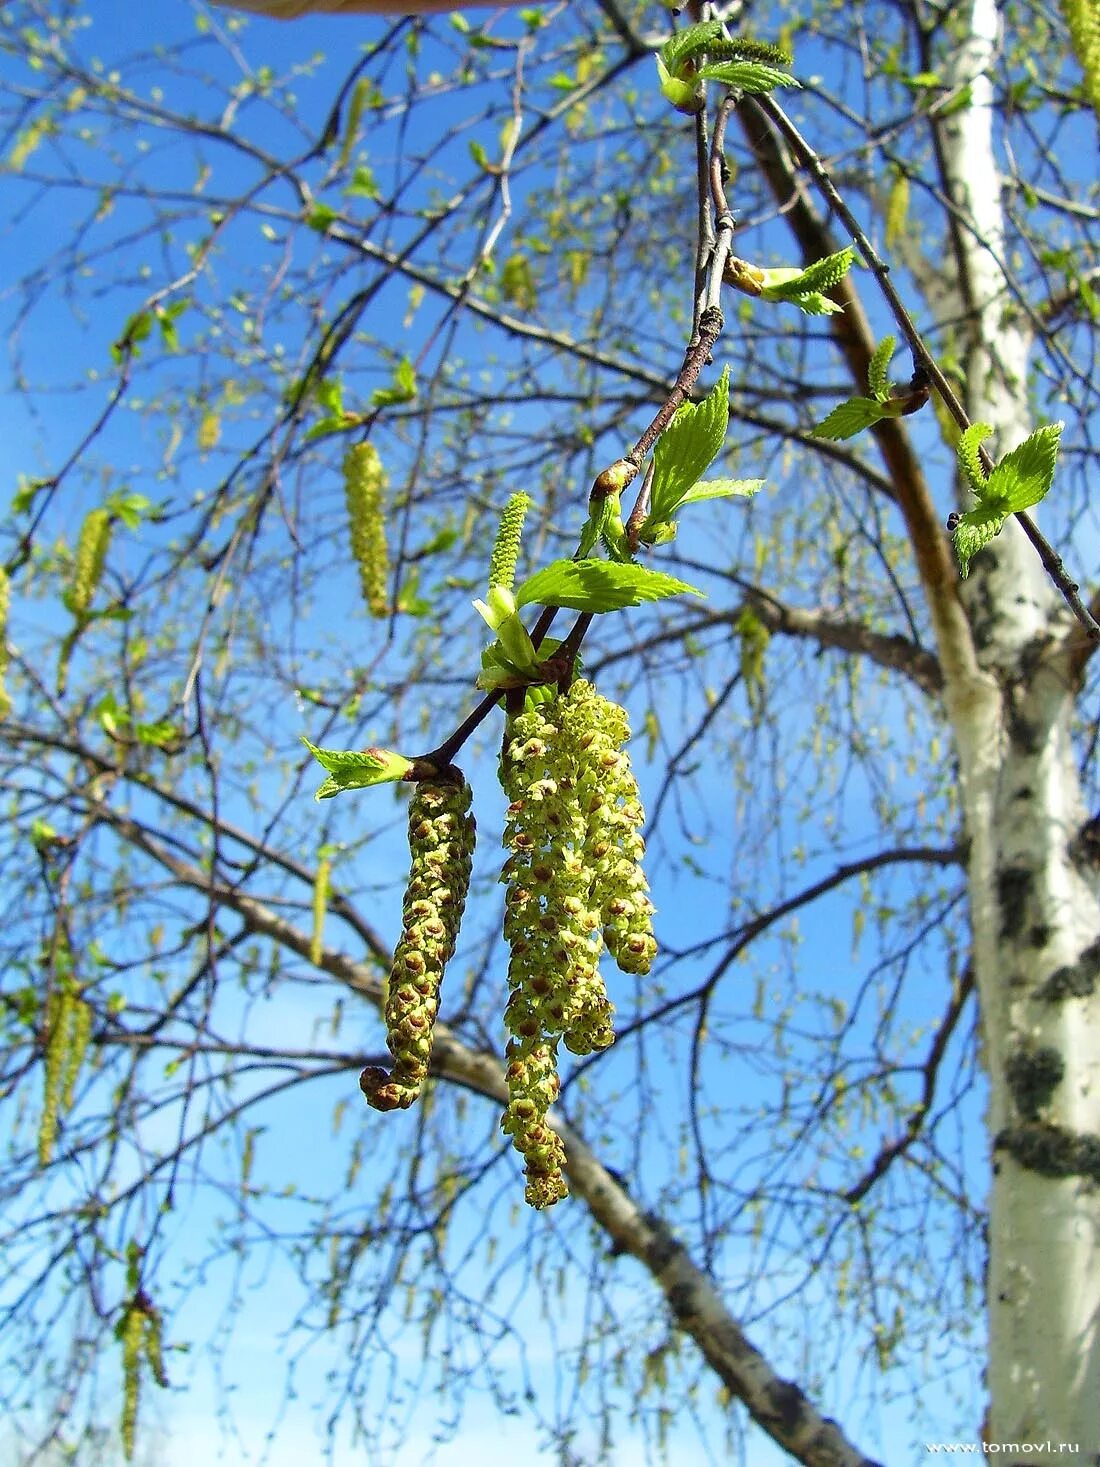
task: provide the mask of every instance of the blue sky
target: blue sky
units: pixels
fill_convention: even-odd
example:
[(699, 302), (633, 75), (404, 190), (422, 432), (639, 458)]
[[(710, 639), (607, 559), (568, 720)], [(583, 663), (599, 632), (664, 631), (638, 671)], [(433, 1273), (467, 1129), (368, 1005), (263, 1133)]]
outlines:
[[(191, 1208), (162, 1234), (170, 1242), (178, 1283), (163, 1304), (172, 1321), (168, 1339), (195, 1339), (196, 1355), (170, 1358), (170, 1373), (180, 1389), (167, 1396), (146, 1392), (149, 1424), (163, 1425), (166, 1459), (173, 1467), (215, 1459), (215, 1443), (223, 1439), (222, 1460), (299, 1463), (316, 1458), (317, 1402), (329, 1394), (326, 1372), (345, 1358), (346, 1344), (319, 1339), (297, 1370), (298, 1397), (282, 1405), (283, 1337), (303, 1301), (296, 1277), (276, 1253), (255, 1240), (250, 1244), (241, 1284), (248, 1303), (219, 1365), (229, 1413), (222, 1418), (212, 1364), (197, 1348), (231, 1288), (227, 1264), (213, 1271), (205, 1288), (191, 1292), (208, 1235), (232, 1226), (231, 1202), (214, 1187), (202, 1186)], [(661, 935), (669, 946), (686, 945), (698, 936), (705, 913), (708, 931), (716, 929), (707, 896), (724, 889), (731, 871), (761, 836), (736, 826), (737, 793), (718, 772), (704, 783), (702, 800), (680, 810), (671, 801), (667, 819), (692, 831), (726, 827), (734, 838), (699, 856), (706, 868), (702, 899), (687, 875), (669, 868), (659, 836), (653, 843), (653, 866), (661, 882)], [(46, 375), (61, 340), (69, 377), (79, 379), (90, 369), (109, 373), (109, 346), (150, 287), (136, 267), (120, 284), (109, 259), (101, 265), (106, 287), (84, 325), (78, 327), (68, 304), (49, 294), (27, 344), (32, 377)], [(257, 1141), (256, 1179), (277, 1189), (290, 1176), (305, 1190), (314, 1176), (321, 1183), (341, 1164), (342, 1146), (329, 1141), (332, 1111), (349, 1076), (315, 1081), (304, 1093), (311, 1103), (273, 1104), (264, 1114), (265, 1133)], [(506, 1418), (476, 1389), (456, 1440), (431, 1455), (432, 1413), (427, 1407), (414, 1411), (396, 1466), (431, 1460), (459, 1467), (508, 1455), (534, 1460), (540, 1437), (524, 1418)], [(833, 907), (800, 916), (799, 976), (804, 988), (844, 989), (852, 968), (852, 895), (845, 892)], [(269, 62), (278, 72), (324, 48), (344, 53), (376, 33), (379, 24), (332, 19), (286, 26), (255, 22), (249, 26), (247, 44), (253, 64)], [(249, 1012), (249, 1036), (258, 1043), (295, 1034), (308, 1044), (329, 1017), (332, 994), (299, 973), (300, 982), (283, 985), (272, 1005)], [(832, 1372), (830, 1406), (864, 1449), (888, 1462), (899, 1460), (891, 1444), (912, 1439), (911, 1401), (904, 1396), (879, 1417), (852, 1418), (848, 1407), (858, 1367)], [(63, 409), (29, 427), (15, 399), (4, 413), (11, 456), (26, 471), (51, 468), (74, 441), (80, 419), (65, 397)], [(359, 857), (358, 879), (389, 890), (384, 935), (392, 941), (398, 926), (398, 902), (392, 885), (403, 863), (399, 810), (389, 805), (386, 837)], [(102, 452), (126, 467), (136, 489), (140, 489), (163, 450), (162, 437), (141, 419), (125, 419), (112, 429)], [(1, 248), (10, 263), (32, 247), (47, 255), (78, 217), (61, 193), (48, 212), (36, 211), (29, 226), (9, 233)], [(544, 1325), (534, 1300), (521, 1302), (516, 1314), (528, 1372), (549, 1416), (561, 1384), (553, 1378), (549, 1352), (538, 1348)], [(871, 687), (853, 698), (853, 719), (869, 739), (901, 740), (905, 700)], [(765, 944), (734, 993), (739, 1004), (748, 983), (759, 977), (769, 1000), (785, 1001), (795, 964), (791, 944)], [(106, 57), (132, 49), (134, 8), (121, 0), (106, 0), (95, 7), (95, 46)], [(769, 1316), (758, 1327), (760, 1345), (794, 1375), (804, 1362), (791, 1314)], [(828, 802), (846, 820), (853, 843), (868, 840), (868, 788), (858, 769)], [(659, 1298), (632, 1262), (618, 1264), (612, 1291), (622, 1297), (624, 1310), (659, 1315)], [(780, 1261), (772, 1275), (731, 1290), (732, 1307), (759, 1314), (792, 1280)], [(197, 11), (178, 0), (158, 8), (158, 42), (189, 37)], [(479, 818), (486, 833), (499, 825), (499, 799), (484, 780), (491, 772), (493, 732), (486, 737), (478, 793)], [(307, 702), (279, 710), (279, 732), (289, 747), (299, 732), (317, 736), (316, 710)], [(716, 1064), (707, 1074), (708, 1089), (728, 1086), (752, 1099), (752, 1086), (775, 1082)], [(373, 324), (400, 344), (410, 337), (401, 323), (406, 303), (395, 290)], [(645, 1442), (621, 1422), (611, 1454), (600, 1458), (614, 1464), (640, 1461)], [(688, 713), (707, 696), (701, 678), (681, 707), (660, 708), (672, 745)], [(799, 748), (808, 714), (796, 701), (774, 754), (777, 759)], [(701, 1446), (693, 1431), (673, 1429), (669, 1458), (675, 1464), (700, 1461)], [(801, 765), (792, 765), (791, 790), (813, 805), (813, 757), (801, 746)], [(339, 1042), (350, 1047), (378, 1043), (377, 1030), (361, 1014), (344, 1026)], [(339, 628), (352, 595), (347, 576), (330, 584), (333, 606), (321, 608)], [(368, 1133), (381, 1161), (414, 1130), (403, 1117), (383, 1142), (377, 1129)], [(184, 486), (197, 492), (215, 479), (222, 460), (216, 452), (207, 463), (192, 467)], [(454, 1246), (461, 1253), (478, 1239), (479, 1217), (468, 1208), (457, 1227)], [(751, 1467), (769, 1467), (785, 1458), (755, 1435), (746, 1455)], [(327, 98), (325, 73), (317, 80), (302, 76), (303, 105), (318, 112)], [(899, 1016), (920, 1025), (929, 1019), (924, 1000), (907, 986)], [(226, 160), (211, 189), (228, 191), (239, 185), (245, 166)], [(893, 790), (900, 802), (916, 801), (920, 783), (897, 768)], [(969, 1341), (928, 1372), (933, 1378), (959, 1369), (973, 1347)], [(334, 1461), (341, 1467), (364, 1460), (361, 1450), (338, 1435)], [(732, 1280), (749, 1267), (749, 1256), (728, 1248), (721, 1267)], [(808, 820), (805, 835), (819, 864), (829, 858), (828, 842)], [(644, 758), (638, 741), (637, 763), (650, 801), (656, 796), (657, 775)], [(664, 1157), (645, 1160), (655, 1193), (672, 1167)], [(347, 654), (330, 643), (303, 651), (303, 666), (316, 651), (319, 665)], [(631, 1065), (613, 1054), (603, 1074), (627, 1084)], [(171, 1112), (146, 1133), (148, 1143), (162, 1142), (171, 1130)], [(772, 1137), (761, 1134), (751, 1165), (766, 1168)], [(80, 488), (81, 507), (96, 501), (101, 487), (92, 475)], [(796, 672), (795, 658), (775, 665), (776, 696), (781, 696), (785, 672)], [(509, 1379), (520, 1377), (506, 1346), (496, 1360)], [(566, 1212), (546, 1223), (566, 1234), (578, 1223)], [(714, 1460), (722, 1460), (718, 1406), (713, 1407)], [(178, 146), (140, 166), (178, 164)], [(807, 1293), (807, 1316), (828, 1303), (811, 1286)], [(583, 1333), (584, 1321), (575, 1315), (563, 1321), (564, 1335)], [(631, 1009), (628, 984), (616, 977), (623, 1013)], [(738, 521), (722, 530), (733, 548), (743, 532)], [(268, 264), (262, 245), (252, 239), (257, 271)], [(938, 1410), (934, 1387), (920, 1403), (934, 1417)], [(143, 82), (156, 86), (156, 58), (151, 54)], [(809, 867), (785, 878), (794, 887), (811, 878)], [(367, 1129), (367, 1120), (356, 1110), (344, 1126)], [(243, 800), (235, 817), (249, 824), (255, 819)], [(130, 215), (121, 203), (115, 217), (121, 234)], [(385, 717), (381, 713), (371, 737), (385, 738)], [(229, 1023), (235, 1015), (233, 995), (223, 997)], [(799, 831), (782, 831), (784, 845), (795, 844)], [(132, 263), (124, 249), (115, 263), (121, 270)], [(717, 539), (709, 523), (693, 533)], [(193, 1241), (194, 1259), (178, 1272)], [(474, 1124), (492, 1126), (480, 1108)], [(865, 1012), (857, 1022), (869, 1028), (873, 1015)], [(179, 326), (185, 344), (189, 327), (185, 316)], [(370, 1187), (364, 1182), (364, 1207), (369, 1205)], [(683, 548), (689, 554), (692, 542), (686, 530)], [(778, 1319), (786, 1321), (791, 1335), (782, 1334)], [(339, 941), (339, 924), (330, 924), (334, 939)], [(516, 1169), (507, 1157), (513, 1189)], [(47, 615), (39, 630), (53, 630)], [(398, 1352), (414, 1349), (402, 1340)], [(336, 493), (334, 477), (325, 492)], [(906, 736), (918, 742), (921, 730)]]

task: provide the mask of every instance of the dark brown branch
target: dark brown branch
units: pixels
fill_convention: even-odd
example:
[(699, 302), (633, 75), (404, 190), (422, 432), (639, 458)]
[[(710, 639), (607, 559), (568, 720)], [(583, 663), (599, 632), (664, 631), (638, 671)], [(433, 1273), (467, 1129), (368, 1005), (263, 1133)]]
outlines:
[(946, 1049), (974, 987), (973, 971), (968, 967), (954, 989), (946, 1011), (934, 1036), (926, 1059), (921, 1068), (923, 1079), (921, 1099), (909, 1118), (904, 1132), (893, 1141), (884, 1145), (860, 1180), (843, 1194), (845, 1200), (853, 1206), (860, 1202), (900, 1156), (906, 1153), (922, 1132), (934, 1099), (938, 1074)]
[[(806, 141), (778, 104), (770, 96), (754, 99), (754, 106), (774, 124), (790, 144), (859, 248), (918, 364), (941, 397), (956, 423), (964, 431), (971, 426), (969, 417), (928, 348), (890, 280), (887, 267), (846, 205), (816, 152)], [(1100, 642), (1100, 625), (1081, 599), (1079, 585), (1071, 580), (1062, 560), (1026, 511), (1019, 511), (1015, 516), (1040, 557), (1044, 569), (1092, 640)], [(986, 474), (992, 473), (995, 463), (984, 448), (978, 448)], [(856, 382), (866, 381), (865, 372)]]

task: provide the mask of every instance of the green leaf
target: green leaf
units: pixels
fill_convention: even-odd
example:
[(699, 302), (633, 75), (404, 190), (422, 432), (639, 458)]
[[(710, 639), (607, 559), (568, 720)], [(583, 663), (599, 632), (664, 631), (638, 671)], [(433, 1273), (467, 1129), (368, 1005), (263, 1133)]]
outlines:
[(468, 142), (468, 151), (475, 164), (486, 172), (491, 172), (493, 165), (483, 145), (474, 139)]
[(806, 268), (782, 267), (763, 270), (761, 298), (769, 301), (794, 303), (807, 314), (819, 315), (837, 313), (843, 308), (821, 293), (833, 287), (848, 273), (854, 260), (854, 251), (850, 246), (815, 262)]
[(395, 370), (393, 387), (377, 389), (372, 392), (371, 400), (372, 406), (381, 407), (401, 404), (413, 400), (417, 394), (415, 371), (411, 362), (407, 357), (403, 357)]
[(959, 561), (961, 577), (967, 578), (970, 559), (998, 534), (1008, 516), (1006, 511), (996, 506), (980, 505), (962, 516), (953, 533), (954, 546)]
[(830, 289), (848, 274), (854, 261), (854, 249), (848, 245), (841, 250), (812, 263), (788, 284), (802, 293), (813, 291), (824, 291)]
[(123, 357), (129, 353), (136, 357), (139, 353), (138, 346), (150, 336), (154, 322), (154, 315), (148, 311), (139, 311), (128, 319), (119, 338), (111, 347), (112, 358), (116, 364), (121, 363)]
[(1042, 426), (1002, 458), (988, 479), (984, 478), (978, 455), (978, 444), (993, 431), (988, 424), (974, 424), (964, 433), (957, 450), (961, 468), (978, 498), (977, 506), (961, 516), (953, 534), (961, 575), (966, 578), (971, 558), (997, 535), (1008, 517), (1039, 502), (1049, 490), (1055, 469), (1063, 423), (1057, 422)]
[(590, 559), (581, 561), (565, 560), (557, 561), (537, 572), (522, 583), (515, 593), (517, 605), (535, 604), (570, 608), (581, 612), (600, 613), (619, 610), (685, 593), (704, 595), (695, 588), (671, 576), (637, 565)]
[(306, 217), (306, 223), (308, 227), (319, 233), (325, 233), (332, 224), (338, 217), (337, 212), (329, 206), (322, 204), (316, 204)]
[(649, 519), (668, 522), (685, 496), (699, 480), (721, 450), (728, 424), (729, 406), (728, 395), (729, 365), (706, 398), (698, 404), (684, 403), (677, 411), (668, 427), (658, 440), (654, 450), (654, 474), (651, 490)]
[(669, 72), (676, 72), (680, 64), (708, 48), (712, 43), (726, 38), (725, 24), (719, 20), (712, 20), (690, 26), (674, 34), (661, 49), (660, 58)]
[(1021, 444), (1003, 457), (990, 476), (979, 496), (984, 504), (995, 505), (1013, 513), (1029, 508), (1044, 498), (1051, 485), (1056, 465), (1063, 423), (1057, 422), (1040, 427)]
[(351, 181), (344, 190), (345, 194), (350, 197), (364, 197), (370, 199), (377, 199), (381, 194), (372, 171), (366, 164), (360, 164), (354, 170)]
[(735, 480), (731, 479), (717, 479), (697, 482), (681, 499), (678, 507), (682, 508), (686, 504), (715, 498), (735, 496), (740, 497), (751, 497), (756, 494), (766, 481), (762, 479)]
[(778, 87), (799, 87), (800, 83), (790, 74), (759, 62), (747, 61), (725, 61), (702, 66), (696, 74), (699, 80), (713, 80), (735, 88), (746, 94), (760, 94), (769, 92)]
[(315, 798), (319, 800), (332, 797), (342, 791), (401, 780), (412, 767), (412, 762), (391, 751), (375, 748), (362, 751), (339, 751), (319, 748), (303, 737), (302, 741), (330, 775), (316, 792)]
[(980, 498), (985, 495), (986, 475), (978, 451), (981, 443), (993, 433), (993, 426), (979, 421), (973, 424), (963, 432), (956, 447), (956, 451), (959, 467), (974, 493)]
[(890, 394), (892, 384), (889, 380), (887, 374), (890, 361), (896, 345), (896, 338), (892, 335), (887, 335), (875, 350), (868, 367), (868, 386), (873, 398), (880, 402), (884, 401)]
[(862, 397), (854, 397), (835, 407), (824, 420), (812, 429), (811, 436), (831, 440), (842, 440), (850, 438), (890, 415), (877, 400)]

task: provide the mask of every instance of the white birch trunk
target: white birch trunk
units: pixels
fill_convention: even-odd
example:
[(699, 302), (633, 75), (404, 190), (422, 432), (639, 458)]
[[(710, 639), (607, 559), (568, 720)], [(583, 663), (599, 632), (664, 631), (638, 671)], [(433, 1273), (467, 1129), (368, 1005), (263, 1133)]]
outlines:
[[(948, 705), (955, 726), (969, 857), (973, 949), (991, 1094), (989, 1120), (993, 1146), (988, 1275), (989, 1407), (984, 1439), (1001, 1459), (1036, 1461), (1100, 1461), (1100, 904), (1096, 866), (1076, 840), (1085, 816), (1069, 733), (1076, 695), (1071, 662), (1062, 645), (1069, 624), (1064, 606), (1022, 533), (1012, 523), (975, 561), (964, 591), (982, 675), (948, 687)], [(990, 74), (999, 44), (1000, 17), (995, 0), (975, 0), (950, 82), (971, 85), (972, 104), (945, 122), (941, 134), (947, 180), (960, 215), (958, 243), (963, 311), (968, 313), (967, 407), (972, 420), (993, 424), (997, 457), (1031, 432), (1026, 382), (1030, 326), (1014, 300), (1003, 269), (1004, 225), (993, 137), (997, 117)]]

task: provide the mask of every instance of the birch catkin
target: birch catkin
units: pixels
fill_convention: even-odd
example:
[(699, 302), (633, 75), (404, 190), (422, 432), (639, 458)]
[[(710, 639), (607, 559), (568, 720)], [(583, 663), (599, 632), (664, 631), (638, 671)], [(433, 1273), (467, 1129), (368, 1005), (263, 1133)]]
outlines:
[(1095, 0), (1062, 0), (1062, 11), (1069, 31), (1073, 50), (1083, 70), (1085, 94), (1098, 117), (1100, 117), (1100, 11)]
[(510, 852), (501, 875), (508, 885), (504, 934), (511, 947), (505, 1024), (510, 1036), (506, 1052), (509, 1101), (501, 1126), (525, 1159), (526, 1201), (537, 1209), (550, 1206), (566, 1195), (563, 1144), (546, 1119), (558, 1092), (557, 1049), (560, 1041), (579, 1056), (606, 1048), (614, 1041), (613, 1012), (598, 966), (604, 942), (625, 972), (647, 973), (655, 950), (650, 921), (653, 910), (640, 862), (645, 847), (638, 829), (644, 818), (629, 760), (622, 748), (630, 734), (625, 712), (578, 679), (565, 694), (535, 705), (512, 720), (501, 770), (501, 782), (510, 800), (504, 839)]
[(377, 449), (369, 442), (351, 446), (346, 453), (343, 467), (352, 554), (358, 567), (363, 598), (371, 615), (382, 618), (389, 614), (389, 560), (385, 529), (384, 504), (386, 477)]
[(7, 628), (10, 603), (10, 582), (6, 570), (0, 565), (0, 721), (6, 719), (11, 710), (11, 700), (6, 685), (6, 675), (8, 664), (7, 639)]
[(71, 583), (65, 597), (66, 606), (78, 619), (87, 615), (93, 598), (101, 580), (111, 537), (111, 520), (107, 509), (96, 509), (87, 514), (81, 527), (75, 552)]
[(470, 881), (475, 835), (470, 788), (465, 782), (422, 781), (417, 784), (409, 811), (410, 875), (404, 902), (403, 932), (395, 950), (385, 1006), (387, 1044), (395, 1063), (390, 1071), (368, 1066), (360, 1075), (360, 1086), (370, 1106), (381, 1111), (407, 1108), (416, 1101), (428, 1073), (432, 1047), (432, 1034), (444, 968), (453, 954)]

